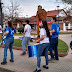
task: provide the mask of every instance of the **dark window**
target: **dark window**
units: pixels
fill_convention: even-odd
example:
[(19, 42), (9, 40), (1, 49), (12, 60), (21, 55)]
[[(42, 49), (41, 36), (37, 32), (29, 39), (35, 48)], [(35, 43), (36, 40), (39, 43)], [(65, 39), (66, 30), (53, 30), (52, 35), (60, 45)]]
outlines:
[(66, 26), (68, 26), (67, 22), (65, 25)]

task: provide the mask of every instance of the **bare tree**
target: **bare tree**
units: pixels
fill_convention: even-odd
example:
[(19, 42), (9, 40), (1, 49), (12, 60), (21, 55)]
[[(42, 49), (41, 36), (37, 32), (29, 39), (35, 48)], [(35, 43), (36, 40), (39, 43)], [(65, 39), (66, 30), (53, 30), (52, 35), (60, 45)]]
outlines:
[(63, 2), (68, 4), (72, 4), (72, 0), (62, 0)]
[[(60, 0), (64, 3), (67, 3), (65, 4), (71, 5), (71, 7), (68, 8), (68, 10), (66, 10), (67, 15), (66, 20), (70, 21), (72, 24), (72, 4), (72, 0)], [(59, 0), (55, 0), (57, 1)]]
[[(72, 0), (59, 0), (63, 2), (63, 3), (72, 4)], [(55, 1), (60, 1), (58, 0), (57, 0)]]
[(6, 18), (10, 19), (10, 21), (11, 19), (13, 23), (14, 19), (18, 17), (20, 12), (21, 12), (21, 10), (20, 6), (16, 0), (10, 0), (9, 4), (8, 5), (3, 7), (3, 10), (5, 11), (3, 11)]

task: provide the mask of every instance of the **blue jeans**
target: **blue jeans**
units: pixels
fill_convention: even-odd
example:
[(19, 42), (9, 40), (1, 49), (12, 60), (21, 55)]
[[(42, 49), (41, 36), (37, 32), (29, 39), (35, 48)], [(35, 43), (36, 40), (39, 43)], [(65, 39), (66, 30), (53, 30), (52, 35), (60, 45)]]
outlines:
[(45, 44), (41, 44), (38, 46), (37, 59), (37, 68), (39, 68), (40, 69), (41, 57), (42, 54), (44, 54), (46, 62), (46, 65), (48, 65), (48, 53), (49, 43), (43, 43)]
[(58, 58), (58, 37), (55, 38), (51, 38), (49, 50), (50, 52), (51, 58), (54, 58), (53, 51), (54, 48), (55, 54), (55, 58)]
[(10, 39), (6, 39), (6, 41), (4, 49), (4, 55), (3, 62), (6, 62), (7, 58), (7, 52), (8, 46), (10, 51), (11, 56), (11, 60), (14, 60), (12, 46), (13, 48), (14, 38), (8, 38)]
[(22, 44), (23, 52), (26, 52), (25, 44), (27, 43), (28, 46), (31, 38), (29, 37), (24, 37), (22, 41)]

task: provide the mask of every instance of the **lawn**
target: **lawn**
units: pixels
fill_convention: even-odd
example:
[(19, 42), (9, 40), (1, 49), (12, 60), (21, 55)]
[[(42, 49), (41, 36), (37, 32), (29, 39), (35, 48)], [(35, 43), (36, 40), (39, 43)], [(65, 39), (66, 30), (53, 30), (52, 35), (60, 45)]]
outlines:
[(60, 32), (60, 34), (72, 34), (72, 32)]
[[(59, 53), (66, 53), (68, 51), (68, 47), (66, 43), (59, 39), (58, 49)], [(22, 43), (19, 39), (15, 39), (14, 46), (21, 47), (22, 47)], [(27, 49), (27, 44), (26, 47)]]
[(15, 72), (13, 71), (6, 69), (0, 67), (0, 72)]
[[(13, 46), (20, 47), (22, 47), (22, 41), (18, 40), (20, 39), (15, 39)], [(27, 49), (27, 44), (26, 47)]]
[(68, 51), (68, 47), (66, 43), (63, 41), (59, 39), (58, 48), (59, 53), (66, 53)]
[(16, 35), (24, 35), (21, 33), (16, 33), (18, 34), (13, 34)]

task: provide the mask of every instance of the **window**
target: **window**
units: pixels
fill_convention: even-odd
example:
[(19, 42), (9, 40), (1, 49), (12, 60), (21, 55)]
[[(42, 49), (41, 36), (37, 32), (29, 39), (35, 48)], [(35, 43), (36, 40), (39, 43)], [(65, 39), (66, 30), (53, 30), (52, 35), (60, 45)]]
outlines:
[(68, 26), (67, 22), (65, 25), (66, 26)]

